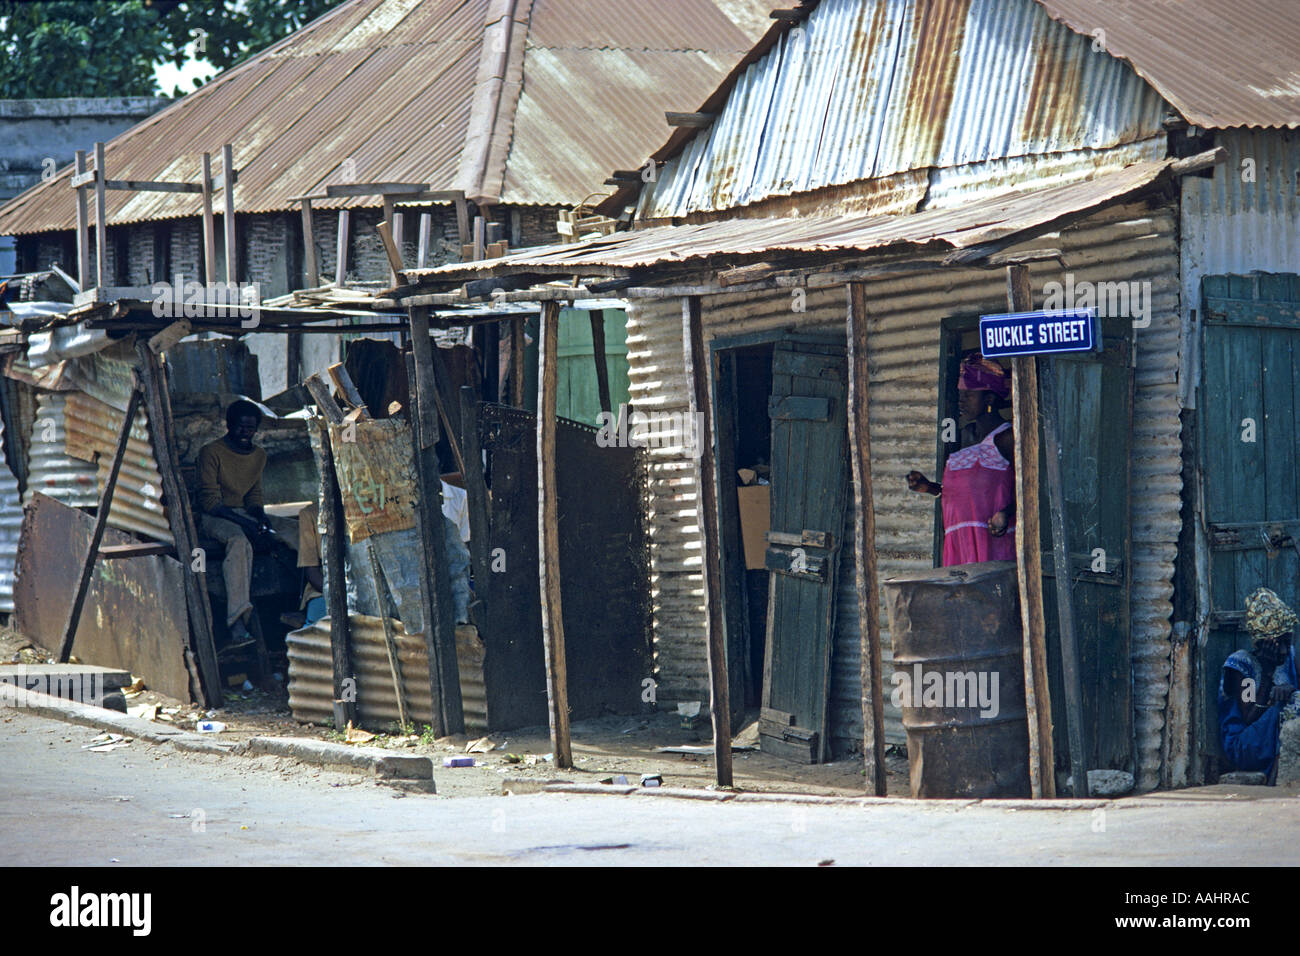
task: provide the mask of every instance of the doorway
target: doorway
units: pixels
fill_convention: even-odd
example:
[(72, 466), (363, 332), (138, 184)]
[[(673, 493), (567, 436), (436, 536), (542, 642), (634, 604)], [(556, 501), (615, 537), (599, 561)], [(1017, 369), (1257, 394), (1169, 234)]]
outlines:
[(758, 708), (761, 750), (804, 763), (823, 762), (829, 755), (828, 701), (839, 559), (848, 500), (847, 369), (842, 337), (776, 332), (714, 340), (712, 345), (723, 608), (733, 720), (742, 720), (744, 710)]

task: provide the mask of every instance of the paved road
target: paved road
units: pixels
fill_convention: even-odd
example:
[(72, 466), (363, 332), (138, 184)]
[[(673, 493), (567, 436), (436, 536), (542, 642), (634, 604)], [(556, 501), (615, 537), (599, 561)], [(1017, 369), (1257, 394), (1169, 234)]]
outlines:
[(540, 795), (453, 799), (424, 795), (401, 796), (362, 777), (310, 770), (275, 760), (185, 754), (137, 743), (107, 754), (82, 750), (97, 731), (0, 709), (0, 835), (7, 864), (141, 865), (278, 864), (770, 865), (863, 864), (1213, 864), (1260, 860), (1289, 865), (1300, 863), (1300, 799), (1147, 799), (1132, 807), (1114, 803), (1101, 817), (1095, 811), (918, 805), (829, 806), (717, 803), (656, 797)]

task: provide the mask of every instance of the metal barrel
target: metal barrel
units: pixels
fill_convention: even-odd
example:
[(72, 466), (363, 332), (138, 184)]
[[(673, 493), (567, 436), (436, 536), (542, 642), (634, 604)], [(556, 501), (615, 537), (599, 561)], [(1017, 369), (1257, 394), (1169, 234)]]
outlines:
[(990, 562), (949, 567), (891, 578), (883, 583), (893, 650), (894, 675), (884, 688), (901, 710), (907, 737), (912, 797), (973, 798), (1030, 796), (1028, 736), (1016, 567), (1015, 562)]

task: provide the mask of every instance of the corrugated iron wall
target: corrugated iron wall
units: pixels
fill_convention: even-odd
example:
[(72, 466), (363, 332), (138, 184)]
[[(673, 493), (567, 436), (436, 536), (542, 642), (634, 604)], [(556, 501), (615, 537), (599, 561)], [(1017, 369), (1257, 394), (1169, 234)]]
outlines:
[[(721, 115), (662, 168), (656, 185), (642, 192), (640, 217), (657, 219), (740, 206), (835, 185), (897, 177), (895, 188), (920, 200), (925, 194), (925, 170), (953, 169), (990, 160), (1093, 151), (1092, 161), (1069, 166), (1076, 178), (1090, 166), (1131, 161), (1105, 150), (1154, 138), (1161, 145), (1164, 100), (1125, 63), (1092, 48), (1092, 41), (1055, 22), (1032, 0), (823, 0), (805, 21), (787, 33), (739, 78)], [(1018, 175), (1012, 163), (1005, 172), (974, 168), (975, 178)]]
[(29, 500), (33, 493), (38, 491), (74, 507), (94, 507), (99, 501), (95, 465), (67, 455), (66, 448), (65, 407), (68, 392), (37, 392), (36, 414), (29, 444), (28, 480), (25, 500)]
[[(8, 464), (0, 459), (0, 612), (10, 613), (14, 612), (13, 594), (15, 570), (22, 519), (22, 508), (17, 480)], [(3, 439), (3, 421), (0, 419), (0, 440)]]
[[(1172, 569), (1178, 535), (1181, 480), (1178, 404), (1179, 306), (1175, 212), (1171, 207), (1129, 206), (1101, 213), (1059, 236), (1046, 236), (1037, 245), (1062, 248), (1076, 281), (1150, 281), (1153, 317), (1149, 328), (1135, 330), (1138, 369), (1134, 427), (1132, 644), (1137, 758), (1141, 785), (1156, 785), (1167, 678)], [(870, 419), (880, 578), (932, 567), (933, 501), (907, 491), (904, 476), (911, 468), (933, 468), (936, 442), (940, 319), (1006, 309), (1005, 276), (999, 271), (961, 270), (868, 283), (871, 388)], [(700, 548), (690, 464), (672, 448), (647, 450), (648, 494), (655, 638), (661, 700), (708, 699), (707, 663), (702, 630)], [(688, 396), (682, 364), (680, 301), (641, 299), (629, 304), (628, 341), (632, 403), (641, 410), (684, 411)], [(706, 338), (794, 326), (844, 332), (845, 291), (808, 290), (805, 313), (793, 313), (791, 293), (767, 292), (705, 298), (703, 314)], [(861, 721), (857, 650), (859, 638), (851, 549), (845, 549), (832, 665), (831, 732), (835, 750), (860, 749)], [(1057, 264), (1038, 264), (1032, 270), (1034, 289), (1041, 302), (1044, 282), (1062, 278)], [(886, 700), (886, 739), (903, 740), (897, 713)], [(888, 633), (884, 633), (887, 678), (890, 673)]]
[[(333, 684), (329, 617), (287, 635), (290, 707), (296, 721), (322, 723), (333, 722)], [(349, 617), (353, 669), (357, 678), (357, 703), (361, 725), (381, 732), (400, 720), (385, 643), (382, 619), (353, 613)], [(409, 721), (426, 725), (432, 721), (426, 645), (421, 635), (408, 635), (399, 621), (393, 621), (394, 637)], [(457, 653), (466, 730), (470, 733), (487, 733), (487, 701), (483, 675), (482, 641), (469, 636), (473, 629), (463, 627), (457, 628)]]

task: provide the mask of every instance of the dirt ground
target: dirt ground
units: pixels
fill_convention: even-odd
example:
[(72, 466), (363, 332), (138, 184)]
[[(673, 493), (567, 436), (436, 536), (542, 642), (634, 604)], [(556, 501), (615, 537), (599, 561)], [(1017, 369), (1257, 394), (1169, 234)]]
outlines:
[[(663, 787), (707, 787), (714, 781), (711, 753), (661, 753), (660, 747), (711, 748), (711, 733), (707, 721), (700, 720), (693, 730), (683, 729), (678, 714), (658, 712), (641, 716), (614, 716), (574, 722), (570, 728), (575, 768), (559, 772), (553, 767), (548, 729), (544, 726), (493, 733), (479, 743), (474, 754), (465, 751), (477, 741), (463, 736), (434, 739), (428, 732), (405, 735), (379, 734), (364, 744), (432, 757), (438, 793), (446, 797), (500, 795), (506, 779), (592, 783), (623, 776), (630, 785), (639, 784), (643, 774), (661, 774)], [(213, 719), (226, 725), (219, 739), (238, 742), (254, 736), (291, 736), (343, 742), (345, 735), (328, 726), (298, 723), (289, 712), (287, 690), (265, 692), (259, 689), (227, 689), (224, 706), (211, 712), (147, 689), (126, 695), (129, 713), (192, 731), (199, 720)], [(866, 783), (860, 755), (820, 765), (799, 765), (760, 752), (756, 748), (733, 751), (735, 785), (749, 792), (786, 792), (831, 795), (862, 795)], [(51, 654), (14, 631), (0, 632), (0, 662), (37, 663), (53, 659)], [(888, 757), (888, 791), (891, 796), (908, 796), (907, 760), (892, 748)], [(756, 729), (751, 719), (733, 739), (736, 746), (757, 744)], [(473, 756), (473, 767), (443, 768), (443, 759), (452, 756)]]

